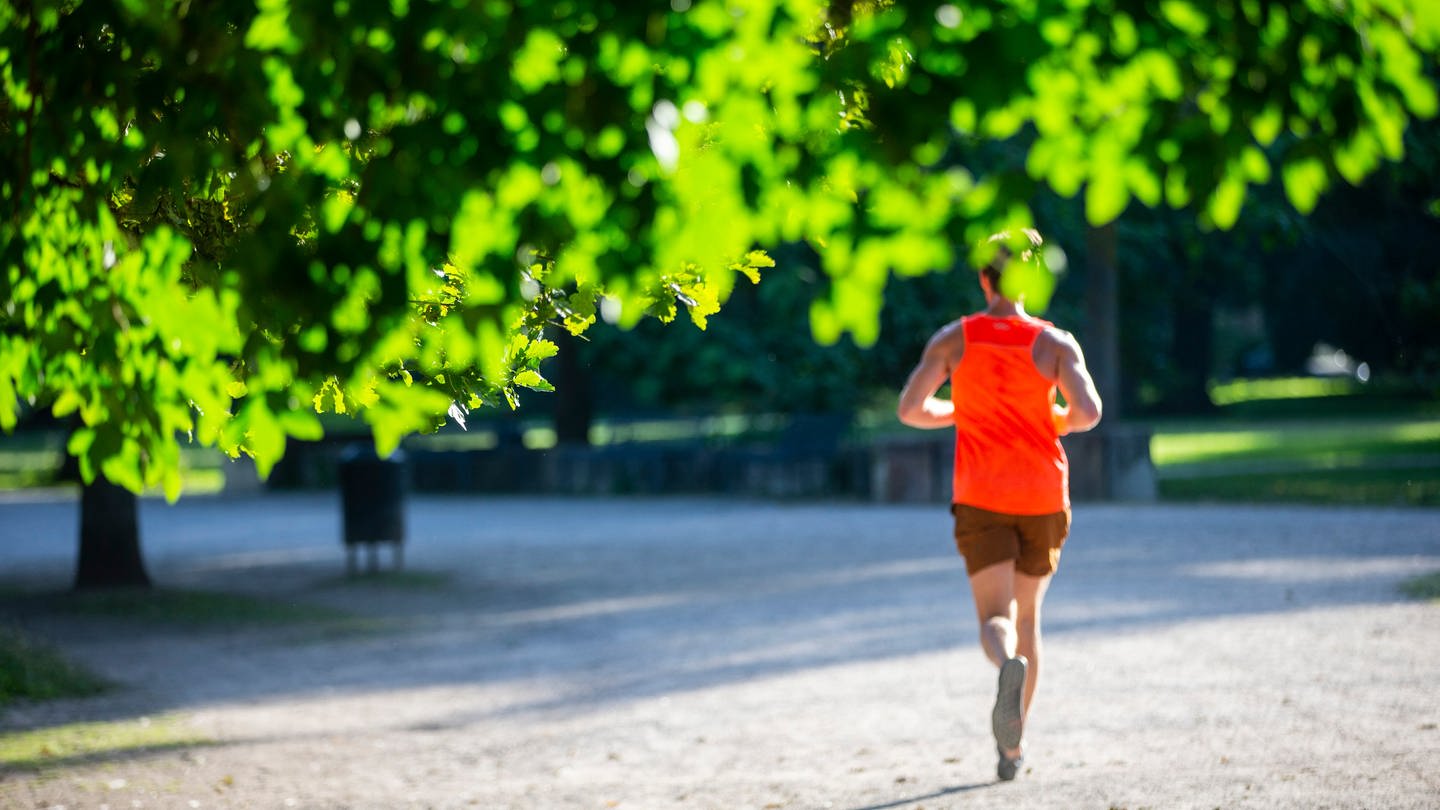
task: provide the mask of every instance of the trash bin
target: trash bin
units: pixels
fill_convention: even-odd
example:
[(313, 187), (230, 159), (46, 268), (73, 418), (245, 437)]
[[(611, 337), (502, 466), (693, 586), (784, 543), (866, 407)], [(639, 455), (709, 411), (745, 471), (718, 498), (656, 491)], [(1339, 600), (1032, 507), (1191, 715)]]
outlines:
[(347, 556), (347, 572), (352, 575), (356, 572), (356, 557), (359, 547), (365, 546), (368, 557), (368, 570), (374, 573), (378, 568), (378, 546), (383, 543), (393, 544), (393, 557), (396, 570), (403, 568), (403, 545), (405, 537), (404, 503), (405, 499), (405, 468), (403, 452), (397, 451), (387, 458), (378, 458), (371, 444), (357, 444), (346, 448), (341, 454), (338, 466), (338, 475), (343, 521), (343, 538)]

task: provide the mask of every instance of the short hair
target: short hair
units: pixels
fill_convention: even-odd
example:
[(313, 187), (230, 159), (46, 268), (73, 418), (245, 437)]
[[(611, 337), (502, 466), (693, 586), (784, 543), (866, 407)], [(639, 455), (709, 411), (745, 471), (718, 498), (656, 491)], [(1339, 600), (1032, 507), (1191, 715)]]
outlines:
[(1013, 256), (1013, 247), (1023, 247), (1020, 253), (1019, 260), (1023, 262), (1044, 261), (1042, 251), (1038, 250), (1045, 244), (1040, 232), (1032, 228), (1022, 228), (1020, 233), (1029, 243), (1025, 246), (1020, 237), (1007, 230), (994, 233), (986, 239), (986, 243), (998, 243), (996, 251), (990, 261), (978, 270), (990, 282), (992, 289), (999, 291), (1001, 274)]

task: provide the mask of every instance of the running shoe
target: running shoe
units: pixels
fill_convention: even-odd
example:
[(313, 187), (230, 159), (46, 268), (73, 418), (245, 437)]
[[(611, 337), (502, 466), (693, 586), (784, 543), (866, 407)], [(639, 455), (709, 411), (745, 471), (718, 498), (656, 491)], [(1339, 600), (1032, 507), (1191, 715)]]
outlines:
[(1019, 747), (1023, 736), (1023, 704), (1028, 662), (1022, 655), (1006, 660), (1000, 667), (996, 700), (992, 713), (992, 730), (998, 747), (1003, 751), (1013, 750)]
[(1000, 781), (1013, 781), (1024, 763), (1024, 758), (1023, 754), (1013, 759), (1006, 757), (1003, 749), (997, 747), (998, 762), (997, 765), (997, 776)]

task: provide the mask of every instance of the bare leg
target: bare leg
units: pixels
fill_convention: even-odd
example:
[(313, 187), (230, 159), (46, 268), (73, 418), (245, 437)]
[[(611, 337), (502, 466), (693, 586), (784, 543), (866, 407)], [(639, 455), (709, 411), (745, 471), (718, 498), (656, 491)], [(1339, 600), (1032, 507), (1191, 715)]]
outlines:
[[(1004, 561), (987, 567), (970, 576), (971, 587), (980, 626), (980, 643), (988, 659), (998, 667), (1016, 657), (1018, 649), (1016, 582), (1017, 577), (1013, 561)], [(1023, 700), (1019, 707), (1021, 715), (1013, 720), (1005, 719), (1009, 710), (1002, 708), (1002, 698), (998, 696), (993, 721), (996, 725), (996, 739), (1006, 760), (1014, 761), (1020, 757), (1018, 729), (1012, 743), (1009, 732), (1001, 730), (1013, 728), (1010, 724), (1018, 721), (1019, 728), (1023, 729)], [(1015, 687), (1006, 685), (1007, 669), (1001, 668), (1001, 690)], [(1016, 701), (1023, 697), (1023, 693), (1015, 696)], [(1026, 688), (1030, 681), (1026, 678)]]
[(1006, 561), (986, 567), (970, 577), (971, 589), (980, 626), (980, 643), (988, 659), (997, 666), (1016, 655), (1018, 642), (1016, 628), (1017, 615), (1016, 588), (1016, 574), (1013, 561)]
[(1016, 620), (1015, 629), (1017, 638), (1016, 649), (1018, 654), (1028, 659), (1027, 677), (1024, 700), (1024, 711), (1027, 718), (1038, 683), (1042, 650), (1041, 631), (1041, 606), (1051, 580), (1051, 576), (1036, 577), (1016, 572), (1014, 578), (1014, 593), (1016, 601)]

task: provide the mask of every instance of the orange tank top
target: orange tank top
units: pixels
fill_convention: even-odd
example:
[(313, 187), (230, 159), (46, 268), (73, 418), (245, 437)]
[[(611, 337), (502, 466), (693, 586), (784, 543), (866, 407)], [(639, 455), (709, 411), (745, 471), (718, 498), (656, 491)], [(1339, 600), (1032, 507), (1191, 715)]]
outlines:
[(1031, 318), (1001, 318), (980, 314), (961, 319), (965, 343), (962, 358), (950, 375), (956, 434), (953, 501), (991, 511), (1017, 515), (1048, 515), (1069, 508), (1068, 464), (1051, 411), (1056, 399), (1056, 386), (1036, 369), (1032, 354), (1033, 344), (1049, 322)]

